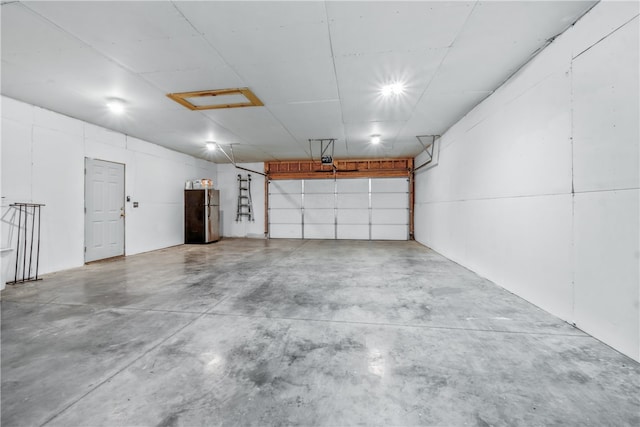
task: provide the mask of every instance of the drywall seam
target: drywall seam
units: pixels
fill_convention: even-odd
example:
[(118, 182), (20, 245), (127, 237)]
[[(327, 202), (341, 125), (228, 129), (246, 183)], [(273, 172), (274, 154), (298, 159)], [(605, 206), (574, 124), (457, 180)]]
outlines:
[[(418, 98), (411, 112), (411, 116), (413, 116), (418, 106), (430, 87), (433, 81), (438, 74), (445, 60), (448, 56), (450, 52), (450, 48), (454, 45), (464, 30), (469, 20), (473, 14), (476, 9), (478, 2), (476, 1), (472, 7), (464, 22), (461, 26), (460, 29), (449, 46), (446, 47), (446, 51), (435, 70), (426, 86)], [(472, 109), (481, 103), (495, 91), (489, 91), (488, 95), (477, 103)], [(396, 135), (401, 134), (405, 127), (408, 122), (404, 122), (406, 123), (401, 127)], [(445, 134), (448, 129), (445, 129), (441, 134)]]
[(621, 25), (610, 32), (594, 43), (576, 55), (572, 57), (572, 60), (574, 60), (607, 38), (630, 23), (639, 16), (640, 16), (640, 14), (636, 14), (636, 15)]
[(491, 197), (485, 197), (461, 199), (439, 200), (416, 202), (416, 204), (424, 205), (446, 203), (455, 203), (477, 201), (502, 200), (509, 199), (532, 198), (562, 196), (578, 194), (602, 193), (615, 192), (634, 191), (638, 190), (638, 187), (631, 187), (627, 188), (602, 189), (590, 190), (553, 193), (546, 193), (522, 195), (510, 195)]
[(575, 309), (576, 293), (576, 263), (575, 230), (575, 174), (574, 169), (575, 165), (574, 142), (574, 86), (573, 61), (572, 59), (569, 66), (570, 86), (570, 143), (571, 193), (571, 225), (570, 244), (572, 256), (571, 261), (571, 294), (570, 321), (575, 327), (576, 323)]

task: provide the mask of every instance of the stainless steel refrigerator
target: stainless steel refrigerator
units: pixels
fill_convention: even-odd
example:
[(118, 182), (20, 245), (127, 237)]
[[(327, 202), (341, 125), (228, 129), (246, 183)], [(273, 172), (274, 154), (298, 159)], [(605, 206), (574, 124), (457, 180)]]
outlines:
[(206, 188), (204, 189), (185, 189), (185, 243), (208, 243), (220, 240), (219, 229), (219, 190)]

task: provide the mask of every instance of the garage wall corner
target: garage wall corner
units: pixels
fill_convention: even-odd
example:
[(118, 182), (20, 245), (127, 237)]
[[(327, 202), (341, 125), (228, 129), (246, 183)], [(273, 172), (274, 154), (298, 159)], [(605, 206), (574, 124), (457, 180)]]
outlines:
[[(16, 234), (11, 203), (20, 202), (42, 203), (46, 205), (42, 210), (42, 240), (40, 266), (41, 274), (82, 266), (84, 262), (84, 163), (85, 157), (125, 164), (125, 194), (131, 197), (131, 202), (125, 204), (125, 254), (129, 255), (158, 249), (183, 243), (183, 190), (186, 179), (215, 178), (217, 169), (216, 164), (173, 151), (157, 145), (3, 96), (2, 103), (1, 173), (2, 209), (2, 247), (15, 247)], [(133, 202), (139, 202), (139, 208), (133, 208)]]
[[(220, 190), (220, 211), (221, 237), (264, 238), (265, 196), (264, 191), (265, 177), (259, 174), (237, 169), (233, 164), (217, 164), (217, 178), (214, 187)], [(237, 222), (236, 218), (239, 186), (238, 179), (239, 174), (246, 178), (247, 174), (251, 174), (251, 192), (253, 212), (253, 222), (244, 217)], [(262, 172), (264, 168), (264, 163), (243, 163), (238, 165), (246, 169)]]
[(438, 166), (416, 173), (415, 235), (417, 240), (590, 334), (636, 360), (640, 360), (640, 218), (639, 86), (639, 23), (637, 2), (602, 2), (559, 37), (507, 82), (445, 133), (442, 138)]

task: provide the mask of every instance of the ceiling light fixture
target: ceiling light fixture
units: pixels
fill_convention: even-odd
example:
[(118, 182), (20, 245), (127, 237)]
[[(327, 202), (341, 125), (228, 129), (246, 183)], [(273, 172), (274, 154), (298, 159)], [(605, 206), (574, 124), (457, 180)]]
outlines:
[(207, 142), (206, 145), (207, 150), (210, 151), (215, 151), (217, 148), (217, 144), (214, 142)]
[(106, 104), (110, 111), (115, 114), (119, 115), (124, 113), (125, 111), (125, 103), (123, 100), (116, 98), (110, 98)]
[(380, 135), (371, 135), (371, 143), (374, 144), (379, 144), (381, 142), (381, 138)]
[(400, 95), (404, 92), (404, 85), (401, 83), (397, 82), (395, 83), (389, 84), (382, 87), (381, 92), (383, 96)]

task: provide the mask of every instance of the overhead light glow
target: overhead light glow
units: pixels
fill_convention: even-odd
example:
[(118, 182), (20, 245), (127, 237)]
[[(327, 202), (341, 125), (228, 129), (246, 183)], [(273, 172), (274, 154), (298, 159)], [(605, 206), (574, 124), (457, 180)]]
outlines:
[(210, 151), (215, 151), (217, 148), (217, 144), (214, 142), (207, 142), (206, 145), (207, 150)]
[(379, 144), (381, 141), (380, 135), (372, 135), (371, 138), (371, 143), (374, 144)]
[(400, 95), (404, 92), (404, 85), (401, 83), (391, 83), (393, 84), (386, 85), (382, 87), (381, 92), (383, 96)]
[(107, 103), (107, 106), (112, 113), (119, 115), (124, 113), (125, 109), (125, 105), (123, 100), (115, 98), (110, 98)]

